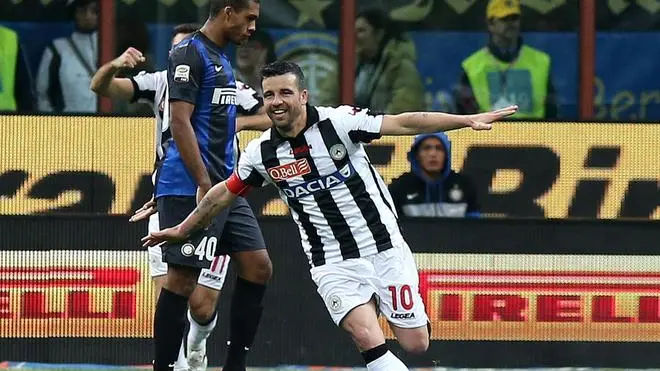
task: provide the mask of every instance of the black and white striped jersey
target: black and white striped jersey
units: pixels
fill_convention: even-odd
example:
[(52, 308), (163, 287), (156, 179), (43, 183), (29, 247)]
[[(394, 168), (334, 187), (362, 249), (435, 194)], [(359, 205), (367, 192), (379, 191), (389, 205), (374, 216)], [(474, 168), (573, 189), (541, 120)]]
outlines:
[[(148, 104), (152, 109), (155, 117), (154, 138), (156, 158), (156, 163), (162, 160), (166, 151), (167, 142), (172, 138), (169, 128), (169, 105), (164, 104), (169, 101), (168, 90), (167, 69), (153, 73), (141, 72), (137, 75), (131, 78), (133, 85), (134, 91), (131, 103), (139, 103)], [(247, 85), (240, 81), (236, 81), (236, 103), (239, 114), (246, 115), (251, 115), (256, 114), (263, 105), (263, 100), (255, 90)], [(234, 141), (235, 152), (238, 152), (238, 140), (236, 137)]]
[(247, 186), (257, 187), (272, 183), (278, 188), (280, 195), (290, 208), (293, 218), (298, 225), (304, 250), (312, 266), (334, 263), (347, 259), (368, 256), (386, 250), (403, 242), (399, 229), (392, 199), (382, 178), (370, 163), (362, 144), (379, 138), (383, 117), (349, 106), (331, 107), (315, 107), (307, 105), (307, 127), (295, 138), (284, 138), (275, 129), (269, 129), (261, 137), (250, 142), (242, 155), (235, 173), (239, 180)]

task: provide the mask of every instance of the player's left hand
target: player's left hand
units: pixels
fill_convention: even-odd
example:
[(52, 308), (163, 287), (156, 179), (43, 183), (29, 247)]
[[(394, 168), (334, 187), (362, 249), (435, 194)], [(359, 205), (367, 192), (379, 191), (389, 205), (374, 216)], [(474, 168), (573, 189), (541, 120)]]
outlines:
[(518, 111), (518, 105), (512, 105), (505, 108), (500, 109), (484, 113), (469, 115), (468, 120), (468, 125), (474, 130), (489, 130), (493, 127), (492, 123), (501, 120), (514, 114)]
[(164, 242), (175, 242), (183, 240), (188, 236), (182, 232), (178, 226), (174, 226), (176, 227), (167, 228), (160, 231), (156, 231), (149, 233), (149, 235), (142, 238), (141, 240), (144, 247), (156, 246)]
[(142, 207), (135, 211), (134, 215), (130, 217), (129, 221), (134, 222), (142, 220), (147, 218), (157, 212), (156, 203), (153, 197), (149, 201), (142, 206)]

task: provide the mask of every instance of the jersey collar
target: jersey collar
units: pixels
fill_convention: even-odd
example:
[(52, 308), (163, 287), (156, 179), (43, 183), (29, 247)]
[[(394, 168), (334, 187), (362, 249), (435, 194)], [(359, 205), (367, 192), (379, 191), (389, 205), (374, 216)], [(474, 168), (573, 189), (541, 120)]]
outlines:
[[(298, 134), (297, 138), (302, 136), (307, 129), (319, 121), (319, 115), (318, 110), (313, 106), (307, 103), (307, 119), (305, 128)], [(276, 147), (284, 142), (289, 141), (294, 141), (296, 138), (285, 138), (278, 132), (274, 126), (271, 129), (271, 136), (270, 140), (272, 145)]]

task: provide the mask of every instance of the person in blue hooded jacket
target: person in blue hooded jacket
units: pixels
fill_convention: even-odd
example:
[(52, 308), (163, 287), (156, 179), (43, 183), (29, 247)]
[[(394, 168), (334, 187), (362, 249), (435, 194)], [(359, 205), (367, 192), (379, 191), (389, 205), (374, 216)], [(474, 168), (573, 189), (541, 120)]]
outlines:
[(408, 155), (408, 159), (411, 164), (411, 172), (405, 173), (398, 178), (393, 180), (389, 188), (391, 194), (400, 219), (411, 217), (476, 217), (480, 215), (475, 188), (472, 182), (466, 175), (451, 170), (451, 144), (449, 138), (443, 133), (417, 135)]

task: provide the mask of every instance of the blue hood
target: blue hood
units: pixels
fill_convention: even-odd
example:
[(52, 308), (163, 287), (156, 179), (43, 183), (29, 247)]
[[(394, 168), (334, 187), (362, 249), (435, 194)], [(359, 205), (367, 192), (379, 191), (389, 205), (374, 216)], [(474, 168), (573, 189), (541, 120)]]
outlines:
[[(408, 160), (410, 163), (412, 172), (425, 181), (430, 184), (436, 183), (441, 183), (448, 176), (451, 171), (451, 143), (446, 134), (442, 132), (430, 134), (421, 134), (416, 136), (414, 141), (408, 154)], [(445, 161), (441, 176), (436, 182), (428, 178), (422, 171), (416, 156), (419, 145), (424, 140), (431, 137), (436, 137), (441, 141), (445, 149)]]

